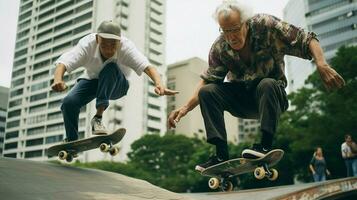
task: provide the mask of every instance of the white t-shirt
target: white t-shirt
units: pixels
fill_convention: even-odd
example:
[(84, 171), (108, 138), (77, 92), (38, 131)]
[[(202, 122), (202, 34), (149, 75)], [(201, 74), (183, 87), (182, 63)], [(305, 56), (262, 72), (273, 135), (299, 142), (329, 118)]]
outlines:
[(74, 70), (80, 67), (84, 67), (86, 72), (79, 78), (90, 79), (97, 79), (101, 70), (102, 70), (106, 63), (111, 62), (116, 62), (126, 78), (128, 78), (132, 69), (140, 76), (142, 73), (150, 64), (148, 60), (136, 47), (130, 40), (124, 37), (121, 37), (120, 46), (114, 56), (108, 59), (104, 63), (102, 60), (99, 49), (99, 46), (96, 41), (96, 33), (93, 33), (86, 36), (79, 40), (78, 44), (69, 51), (61, 55), (55, 63), (56, 64), (60, 63), (64, 64), (68, 73), (70, 73)]
[(352, 154), (352, 149), (351, 151), (350, 145), (349, 147), (345, 141), (341, 146), (341, 151), (343, 159), (344, 158), (348, 158), (349, 157), (347, 156)]

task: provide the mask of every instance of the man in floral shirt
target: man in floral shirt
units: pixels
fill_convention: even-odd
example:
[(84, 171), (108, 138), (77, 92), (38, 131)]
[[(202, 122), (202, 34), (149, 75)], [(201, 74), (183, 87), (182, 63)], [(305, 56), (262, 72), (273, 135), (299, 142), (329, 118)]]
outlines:
[(343, 87), (344, 79), (326, 63), (323, 53), (315, 34), (311, 32), (306, 32), (273, 16), (264, 14), (252, 15), (249, 8), (235, 1), (224, 1), (216, 10), (215, 16), (220, 28), (221, 34), (212, 45), (209, 55), (209, 67), (204, 72), (194, 94), (185, 105), (171, 113), (168, 120), (168, 127), (175, 127), (179, 120), (199, 104), (204, 120), (208, 142), (216, 146), (216, 155), (211, 157), (207, 162), (196, 166), (196, 170), (201, 171), (210, 166), (229, 159), (227, 139), (223, 115), (224, 110), (238, 117), (259, 119), (261, 123), (261, 140), (259, 144), (254, 144), (251, 149), (245, 149), (242, 153), (243, 158), (258, 158), (263, 156), (272, 149), (273, 136), (276, 131), (279, 115), (289, 107), (285, 89), (287, 82), (284, 72), (284, 55), (290, 55), (310, 60), (313, 58), (325, 86), (329, 89)]

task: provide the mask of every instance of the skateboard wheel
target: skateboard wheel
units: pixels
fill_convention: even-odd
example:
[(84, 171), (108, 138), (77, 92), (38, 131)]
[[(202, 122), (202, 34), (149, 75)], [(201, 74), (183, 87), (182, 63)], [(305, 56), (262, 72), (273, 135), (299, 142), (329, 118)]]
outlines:
[(58, 154), (59, 159), (62, 160), (66, 159), (68, 155), (69, 154), (65, 151), (60, 151)]
[(271, 181), (275, 181), (278, 177), (278, 171), (275, 169), (271, 169), (271, 175), (267, 178)]
[(110, 149), (109, 152), (111, 156), (114, 156), (118, 154), (119, 152), (119, 148), (118, 147), (114, 147)]
[(104, 143), (103, 142), (100, 146), (101, 153), (102, 151), (104, 153), (109, 151), (110, 147), (108, 144)]
[(222, 184), (222, 190), (225, 192), (229, 192), (233, 190), (233, 186), (232, 182), (228, 181), (224, 181)]
[(215, 178), (210, 178), (208, 184), (211, 189), (217, 189), (218, 188), (220, 183), (219, 179)]
[(66, 160), (68, 162), (72, 162), (73, 160), (73, 156), (71, 155), (67, 155)]
[(259, 179), (260, 180), (264, 178), (265, 176), (265, 171), (263, 167), (258, 167), (254, 170), (254, 174), (255, 178)]

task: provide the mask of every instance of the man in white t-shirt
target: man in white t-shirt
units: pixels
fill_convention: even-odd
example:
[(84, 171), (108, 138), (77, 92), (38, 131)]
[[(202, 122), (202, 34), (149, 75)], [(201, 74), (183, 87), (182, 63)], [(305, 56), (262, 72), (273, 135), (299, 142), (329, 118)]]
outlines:
[(341, 146), (341, 151), (343, 159), (344, 159), (347, 171), (347, 177), (353, 176), (357, 176), (357, 156), (352, 150), (352, 145), (356, 145), (353, 141), (351, 135), (347, 134), (346, 136), (345, 134), (345, 141)]
[(122, 36), (119, 25), (111, 21), (103, 21), (98, 28), (96, 33), (90, 34), (82, 38), (74, 48), (60, 56), (58, 60), (55, 62), (56, 68), (54, 75), (54, 82), (51, 86), (54, 91), (61, 92), (67, 88), (63, 78), (65, 72), (70, 73), (81, 66), (85, 68), (84, 74), (78, 79), (75, 85), (64, 99), (61, 106), (66, 132), (66, 137), (65, 142), (73, 141), (78, 139), (78, 121), (80, 108), (96, 98), (96, 114), (91, 121), (92, 129), (92, 133), (97, 135), (102, 134), (107, 134), (108, 132), (102, 122), (102, 114), (109, 105), (109, 100), (116, 100), (126, 95), (129, 87), (128, 78), (132, 70), (141, 75), (143, 71), (149, 76), (154, 83), (155, 87), (155, 93), (159, 95), (175, 95), (177, 91), (170, 90), (165, 88), (161, 81), (160, 75), (155, 68), (151, 66), (147, 58), (140, 52), (130, 40)]

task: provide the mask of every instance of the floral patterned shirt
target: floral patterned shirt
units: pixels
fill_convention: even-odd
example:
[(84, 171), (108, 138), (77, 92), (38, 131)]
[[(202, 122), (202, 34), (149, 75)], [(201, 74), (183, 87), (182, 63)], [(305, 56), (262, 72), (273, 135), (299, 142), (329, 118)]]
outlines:
[(251, 52), (251, 63), (249, 67), (241, 60), (238, 51), (231, 48), (229, 44), (225, 41), (223, 35), (219, 36), (213, 44), (209, 54), (209, 67), (200, 75), (207, 83), (214, 82), (216, 83), (223, 82), (226, 77), (229, 82), (239, 81), (245, 83), (249, 87), (257, 83), (263, 78), (272, 78), (278, 80), (286, 88), (287, 82), (284, 72), (285, 72), (284, 55), (290, 55), (306, 59), (312, 59), (312, 55), (309, 49), (309, 43), (314, 38), (317, 40), (315, 32), (304, 32), (304, 30), (287, 23), (273, 16), (265, 14), (259, 14), (254, 16), (247, 21), (248, 30), (247, 41), (250, 46)]

